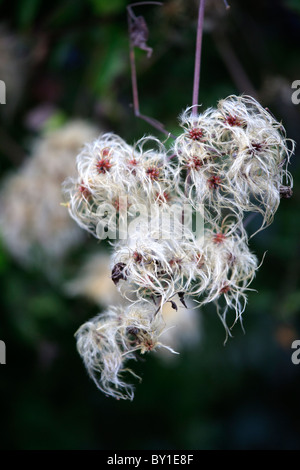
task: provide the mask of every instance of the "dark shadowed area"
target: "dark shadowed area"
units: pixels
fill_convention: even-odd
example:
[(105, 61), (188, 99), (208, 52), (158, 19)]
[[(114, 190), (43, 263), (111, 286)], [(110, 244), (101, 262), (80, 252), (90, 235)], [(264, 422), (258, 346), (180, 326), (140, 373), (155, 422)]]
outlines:
[[(222, 0), (206, 0), (199, 101), (204, 110), (231, 94), (251, 94), (285, 126), (288, 137), (296, 141), (296, 151), (289, 168), (294, 178), (293, 197), (282, 200), (272, 225), (250, 240), (250, 247), (263, 262), (252, 284), (243, 321), (245, 334), (237, 323), (224, 347), (225, 331), (212, 305), (198, 311), (198, 341), (190, 345), (189, 336), (179, 347), (180, 354), (171, 360), (157, 352), (140, 356), (134, 371), (142, 377), (142, 383), (137, 383), (133, 402), (105, 397), (88, 377), (76, 348), (74, 334), (80, 325), (101, 311), (101, 295), (106, 295), (114, 281), (99, 279), (95, 286), (88, 280), (91, 295), (71, 295), (67, 285), (78, 276), (86, 259), (111, 253), (110, 245), (83, 233), (72, 220), (56, 219), (52, 214), (63, 210), (59, 187), (75, 157), (81, 140), (100, 131), (114, 132), (131, 144), (147, 133), (163, 138), (159, 132), (133, 114), (126, 7), (129, 2), (122, 0), (52, 0), (20, 0), (13, 2), (2, 0), (0, 6), (0, 79), (6, 84), (6, 104), (0, 104), (0, 155), (1, 189), (9, 208), (0, 229), (0, 274), (1, 294), (0, 339), (6, 345), (6, 364), (0, 364), (0, 449), (300, 449), (300, 365), (292, 362), (292, 343), (300, 338), (300, 169), (299, 162), (300, 124), (300, 45), (300, 0), (229, 1), (231, 8), (227, 11)], [(162, 6), (143, 6), (135, 9), (136, 14), (145, 16), (149, 30), (148, 46), (154, 49), (150, 59), (145, 51), (135, 50), (141, 113), (160, 121), (175, 135), (179, 134), (178, 116), (192, 101), (198, 1), (166, 0)], [(57, 131), (74, 120), (86, 123), (72, 129), (69, 136), (43, 143), (49, 132)], [(20, 176), (20, 169), (36, 155), (43, 155), (43, 162), (38, 171), (32, 165), (25, 176)], [(19, 177), (12, 190), (6, 181), (18, 171)], [(260, 221), (258, 216), (249, 221), (249, 230), (254, 232)], [(69, 163), (60, 163), (64, 148), (68, 147)]]

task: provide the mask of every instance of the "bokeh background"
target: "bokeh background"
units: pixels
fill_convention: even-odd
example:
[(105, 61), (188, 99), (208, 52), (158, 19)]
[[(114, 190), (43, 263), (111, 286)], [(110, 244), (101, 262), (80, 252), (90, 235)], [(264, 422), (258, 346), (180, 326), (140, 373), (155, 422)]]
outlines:
[[(2, 1), (0, 5), (0, 77), (7, 85), (6, 105), (0, 105), (1, 222), (0, 235), (0, 275), (1, 297), (0, 339), (6, 342), (7, 364), (0, 366), (1, 449), (300, 449), (300, 365), (291, 364), (292, 342), (300, 337), (300, 224), (299, 215), (300, 191), (299, 144), (290, 169), (294, 178), (294, 197), (282, 201), (273, 224), (251, 241), (251, 248), (260, 258), (268, 252), (252, 286), (257, 292), (249, 292), (249, 303), (244, 316), (245, 335), (237, 324), (230, 340), (223, 346), (225, 332), (213, 308), (208, 307), (197, 313), (197, 341), (181, 341), (180, 355), (171, 361), (153, 352), (137, 363), (135, 369), (142, 377), (133, 402), (115, 401), (99, 392), (87, 375), (76, 350), (74, 334), (79, 326), (105, 307), (102, 297), (107, 291), (101, 266), (82, 285), (85, 262), (109, 254), (109, 246), (81, 233), (73, 221), (66, 222), (64, 209), (60, 204), (60, 184), (73, 164), (80, 141), (102, 130), (115, 132), (131, 143), (146, 133), (163, 136), (133, 116), (127, 33), (126, 0), (54, 0), (50, 3), (39, 0)], [(292, 82), (300, 79), (300, 0), (230, 1), (231, 9), (227, 12), (222, 0), (207, 0), (200, 91), (200, 101), (205, 109), (230, 94), (248, 93), (254, 96), (285, 125), (289, 137), (300, 143), (300, 106), (292, 103)], [(197, 11), (197, 1), (165, 0), (162, 6), (141, 6), (134, 11), (145, 16), (150, 30), (149, 45), (155, 50), (149, 60), (143, 51), (136, 51), (141, 112), (162, 121), (168, 130), (179, 133), (177, 115), (191, 103)], [(255, 219), (248, 228), (255, 230)]]

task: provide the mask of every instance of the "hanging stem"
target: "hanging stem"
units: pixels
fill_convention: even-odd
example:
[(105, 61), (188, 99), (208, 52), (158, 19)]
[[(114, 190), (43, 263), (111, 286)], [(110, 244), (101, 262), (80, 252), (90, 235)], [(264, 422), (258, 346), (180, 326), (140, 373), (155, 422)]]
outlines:
[(153, 127), (159, 131), (163, 133), (169, 137), (175, 138), (175, 136), (166, 130), (163, 124), (156, 120), (148, 116), (144, 115), (140, 113), (138, 91), (137, 77), (135, 60), (135, 56), (134, 47), (136, 46), (148, 52), (148, 57), (151, 55), (152, 49), (147, 46), (145, 40), (148, 33), (142, 28), (146, 26), (140, 24), (139, 27), (143, 29), (139, 31), (141, 35), (138, 44), (135, 44), (132, 39), (131, 32), (132, 25), (136, 22), (136, 25), (140, 17), (138, 19), (133, 12), (131, 7), (137, 6), (141, 6), (150, 4), (155, 5), (162, 5), (161, 2), (150, 2), (141, 2), (135, 3), (128, 5), (127, 9), (128, 13), (128, 21), (130, 40), (130, 56), (131, 76), (133, 99), (133, 104), (134, 112), (135, 116), (145, 121)]
[(137, 6), (152, 5), (163, 5), (163, 3), (162, 2), (152, 1), (140, 1), (142, 2), (131, 3), (131, 4), (127, 6), (128, 11), (130, 11), (132, 15), (132, 6), (133, 7)]
[(193, 110), (192, 112), (194, 116), (197, 114), (197, 109), (199, 93), (200, 74), (201, 58), (202, 43), (203, 27), (204, 16), (205, 4), (205, 0), (200, 0), (199, 3), (198, 17), (197, 34), (196, 44), (195, 61), (194, 75), (193, 90), (193, 101), (192, 99)]
[(135, 116), (145, 121), (151, 125), (159, 131), (165, 134), (165, 135), (174, 137), (170, 132), (166, 131), (163, 124), (156, 120), (150, 117), (144, 115), (140, 113), (139, 102), (138, 91), (137, 78), (135, 60), (134, 48), (130, 40), (130, 54), (131, 76), (132, 86), (133, 100), (133, 104), (134, 112)]
[(136, 70), (135, 59), (134, 48), (131, 41), (130, 42), (130, 55), (131, 75), (132, 86), (133, 100), (133, 104), (135, 116), (139, 116), (139, 101), (138, 94), (137, 79)]

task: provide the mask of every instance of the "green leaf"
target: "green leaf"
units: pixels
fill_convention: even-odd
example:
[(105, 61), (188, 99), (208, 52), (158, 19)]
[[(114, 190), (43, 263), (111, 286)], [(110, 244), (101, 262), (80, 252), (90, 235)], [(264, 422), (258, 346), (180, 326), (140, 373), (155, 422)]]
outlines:
[(288, 7), (300, 14), (300, 0), (288, 0)]
[(297, 291), (293, 292), (292, 292), (287, 296), (284, 302), (283, 309), (284, 314), (289, 317), (294, 315), (298, 313), (300, 310), (300, 290)]
[(43, 126), (43, 131), (48, 132), (48, 131), (52, 131), (56, 129), (58, 129), (63, 125), (64, 125), (67, 120), (67, 116), (64, 112), (59, 110), (49, 117)]
[(107, 14), (116, 13), (122, 11), (126, 12), (126, 8), (127, 4), (124, 0), (89, 0), (90, 3), (93, 9), (94, 13), (99, 14)]
[(27, 0), (26, 2), (22, 1), (19, 1), (18, 5), (18, 9), (19, 17), (18, 16), (20, 27), (22, 28), (26, 28), (30, 27), (36, 16), (40, 5), (40, 0)]

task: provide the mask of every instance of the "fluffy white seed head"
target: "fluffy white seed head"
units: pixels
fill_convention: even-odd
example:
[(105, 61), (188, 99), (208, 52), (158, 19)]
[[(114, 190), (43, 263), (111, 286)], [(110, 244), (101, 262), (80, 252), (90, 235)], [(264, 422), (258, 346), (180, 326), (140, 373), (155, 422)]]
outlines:
[[(180, 116), (181, 133), (168, 153), (159, 139), (145, 136), (132, 146), (113, 134), (105, 134), (84, 148), (77, 158), (78, 178), (65, 184), (65, 189), (70, 213), (79, 224), (99, 238), (99, 228), (106, 226), (114, 229), (122, 217), (119, 203), (117, 214), (103, 216), (99, 209), (105, 201), (112, 205), (118, 196), (126, 197), (126, 216), (130, 227), (127, 236), (111, 243), (114, 249), (111, 259), (111, 277), (123, 297), (129, 302), (128, 306), (110, 310), (82, 327), (77, 334), (78, 348), (90, 374), (102, 391), (118, 398), (133, 398), (132, 385), (126, 385), (122, 377), (130, 370), (125, 367), (125, 361), (135, 358), (137, 351), (143, 354), (159, 347), (171, 348), (160, 343), (160, 336), (167, 338), (166, 305), (176, 313), (178, 301), (184, 307), (189, 300), (201, 305), (213, 302), (229, 336), (228, 311), (234, 311), (234, 323), (241, 320), (247, 301), (247, 294), (259, 266), (256, 256), (250, 251), (244, 223), (245, 213), (258, 212), (262, 217), (261, 230), (270, 224), (278, 207), (282, 194), (290, 196), (293, 179), (287, 169), (295, 144), (286, 138), (284, 127), (252, 97), (232, 95), (219, 102), (217, 106), (195, 115), (192, 108), (186, 109)], [(199, 216), (204, 217), (205, 224), (198, 225), (195, 230), (185, 224), (189, 217), (183, 210), (186, 205), (194, 210), (191, 221)], [(176, 208), (177, 215), (170, 224), (170, 212)]]
[(26, 265), (34, 264), (37, 260), (41, 261), (43, 268), (47, 269), (63, 257), (74, 247), (83, 241), (83, 233), (70, 218), (65, 208), (61, 206), (62, 199), (61, 192), (61, 184), (68, 175), (75, 176), (76, 172), (75, 154), (87, 139), (93, 138), (97, 133), (94, 126), (82, 121), (71, 121), (59, 129), (47, 133), (39, 138), (34, 144), (30, 156), (18, 170), (5, 178), (0, 195), (0, 231), (6, 247), (17, 260)]
[(137, 302), (125, 308), (112, 308), (81, 326), (76, 333), (77, 349), (83, 360), (88, 373), (99, 389), (108, 396), (112, 396), (118, 399), (133, 399), (133, 385), (126, 383), (124, 376), (130, 374), (137, 377), (134, 372), (126, 367), (128, 360), (135, 359), (138, 352), (142, 354), (149, 352), (161, 347), (174, 351), (159, 340), (165, 328), (165, 324), (161, 315), (150, 302)]
[[(292, 179), (287, 167), (294, 149), (294, 142), (286, 138), (285, 131), (282, 125), (252, 97), (232, 95), (218, 103), (217, 109), (211, 108), (202, 114), (193, 117), (190, 107), (181, 116), (181, 124), (185, 131), (175, 140), (174, 149), (178, 156), (179, 165), (173, 168), (176, 187), (189, 198), (192, 204), (200, 201), (208, 207), (206, 214), (213, 221), (220, 221), (223, 210), (230, 210), (242, 220), (244, 212), (250, 211), (259, 212), (263, 217), (262, 228), (270, 224), (279, 205), (282, 186), (292, 187)], [(188, 188), (183, 183), (183, 179), (189, 179), (190, 183)]]

